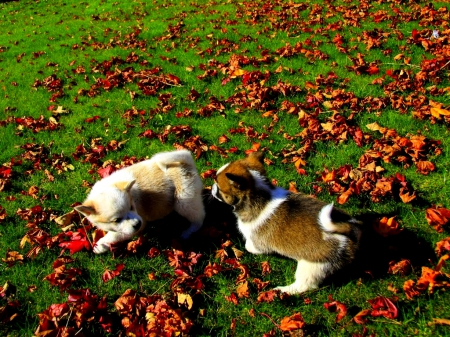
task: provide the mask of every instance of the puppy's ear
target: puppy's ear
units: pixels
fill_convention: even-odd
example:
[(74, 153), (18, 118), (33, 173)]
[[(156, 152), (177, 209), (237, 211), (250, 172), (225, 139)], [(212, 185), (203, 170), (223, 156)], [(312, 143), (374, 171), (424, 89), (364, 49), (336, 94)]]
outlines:
[(259, 171), (262, 175), (265, 175), (266, 173), (264, 166), (264, 153), (259, 151), (255, 152), (251, 152), (248, 156), (246, 160), (247, 160), (247, 164), (249, 168)]
[(96, 211), (94, 207), (87, 206), (83, 205), (78, 205), (80, 206), (76, 206), (75, 209), (77, 211), (85, 216), (88, 216), (92, 214), (96, 214)]
[(129, 192), (136, 181), (137, 180), (134, 180), (130, 181), (126, 181), (114, 183), (117, 188), (126, 192)]
[(249, 179), (249, 178), (244, 176), (238, 175), (231, 173), (225, 173), (225, 174), (229, 181), (231, 185), (232, 185), (238, 189), (240, 190), (244, 190), (248, 189), (250, 184)]
[(264, 163), (264, 153), (260, 151), (255, 151), (257, 152), (251, 152), (248, 156), (248, 160), (250, 161), (254, 161), (258, 162), (262, 164)]

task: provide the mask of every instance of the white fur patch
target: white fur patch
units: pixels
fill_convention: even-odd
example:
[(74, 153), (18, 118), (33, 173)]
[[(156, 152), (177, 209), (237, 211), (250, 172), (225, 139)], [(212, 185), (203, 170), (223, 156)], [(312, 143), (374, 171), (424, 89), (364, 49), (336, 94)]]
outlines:
[(331, 215), (334, 206), (332, 202), (329, 204), (324, 206), (321, 210), (318, 216), (318, 220), (320, 225), (324, 231), (323, 234), (323, 239), (326, 240), (333, 238), (339, 240), (339, 249), (344, 249), (349, 239), (344, 235), (332, 232), (337, 231), (336, 225), (332, 222)]
[(330, 232), (332, 232), (335, 230), (335, 226), (332, 221), (331, 218), (331, 213), (333, 209), (333, 202), (329, 204), (324, 206), (321, 210), (318, 216), (319, 223), (323, 230)]
[(252, 232), (256, 231), (259, 227), (265, 223), (275, 212), (281, 204), (285, 201), (287, 196), (290, 193), (284, 189), (280, 188), (277, 188), (271, 191), (271, 199), (258, 216), (257, 218), (252, 221), (248, 222), (243, 222), (238, 218), (238, 227), (241, 232), (247, 241), (251, 236)]

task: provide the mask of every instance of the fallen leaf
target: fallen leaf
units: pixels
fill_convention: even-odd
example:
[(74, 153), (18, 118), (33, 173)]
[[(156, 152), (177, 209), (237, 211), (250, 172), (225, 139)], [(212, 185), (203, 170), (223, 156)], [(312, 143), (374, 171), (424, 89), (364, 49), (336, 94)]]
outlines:
[(306, 325), (301, 314), (300, 313), (296, 313), (291, 316), (283, 318), (280, 323), (280, 329), (283, 331), (292, 331), (296, 330), (301, 329)]

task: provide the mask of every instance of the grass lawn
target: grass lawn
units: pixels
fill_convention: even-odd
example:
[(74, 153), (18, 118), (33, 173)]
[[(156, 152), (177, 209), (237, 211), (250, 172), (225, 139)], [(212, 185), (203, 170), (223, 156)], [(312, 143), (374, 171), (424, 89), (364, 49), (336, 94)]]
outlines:
[[(450, 335), (450, 271), (444, 262), (449, 258), (450, 66), (450, 13), (448, 3), (423, 1), (235, 1), (63, 1), (0, 1), (0, 336), (446, 336)], [(290, 297), (270, 290), (293, 281), (296, 262), (275, 255), (253, 255), (246, 251), (231, 210), (211, 198), (209, 191), (216, 169), (255, 150), (264, 151), (268, 176), (277, 185), (328, 201), (365, 220), (367, 231), (358, 261), (348, 270), (336, 275), (316, 290)], [(178, 237), (187, 224), (175, 214), (149, 225), (147, 233), (98, 256), (93, 253), (90, 245), (101, 234), (73, 210), (74, 205), (83, 201), (93, 184), (107, 173), (162, 152), (184, 147), (192, 151), (205, 186), (206, 220), (201, 230), (185, 242)]]

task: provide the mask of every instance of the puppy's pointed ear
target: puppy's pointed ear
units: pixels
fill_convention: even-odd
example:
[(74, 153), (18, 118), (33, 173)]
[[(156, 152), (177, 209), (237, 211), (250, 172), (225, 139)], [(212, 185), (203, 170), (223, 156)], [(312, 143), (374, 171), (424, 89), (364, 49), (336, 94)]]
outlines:
[(248, 156), (246, 160), (248, 165), (251, 169), (259, 171), (262, 175), (265, 175), (266, 173), (264, 165), (264, 153), (259, 151), (255, 151), (257, 152), (251, 152)]
[(249, 188), (250, 184), (249, 178), (244, 176), (238, 175), (231, 173), (225, 173), (225, 174), (229, 181), (231, 185), (232, 185), (240, 190), (245, 190)]
[(115, 185), (117, 188), (126, 192), (129, 192), (136, 181), (137, 180), (133, 180), (131, 181), (124, 181), (115, 183)]
[(248, 156), (248, 160), (252, 161), (256, 161), (262, 164), (264, 163), (264, 153), (260, 151), (255, 151), (257, 152), (251, 152)]
[(83, 205), (78, 205), (80, 206), (76, 206), (75, 209), (77, 211), (85, 216), (90, 216), (88, 215), (96, 214), (96, 211), (94, 207)]

